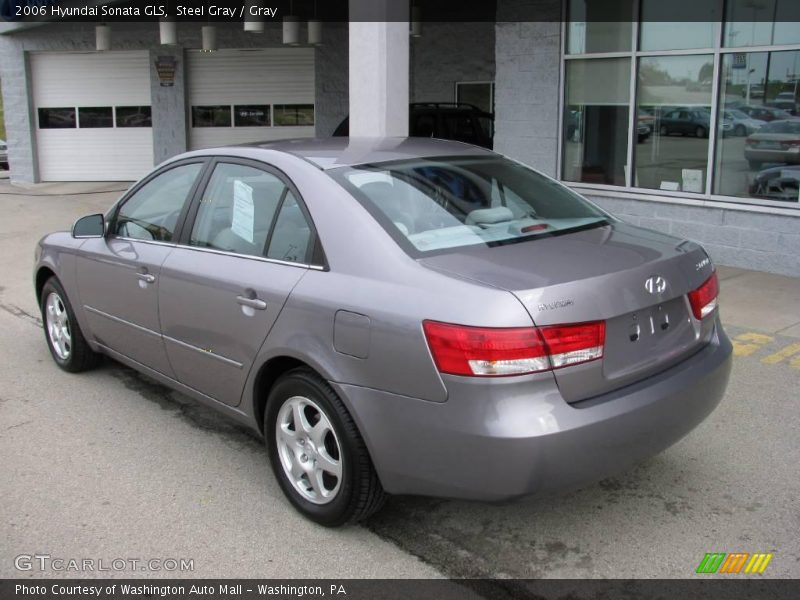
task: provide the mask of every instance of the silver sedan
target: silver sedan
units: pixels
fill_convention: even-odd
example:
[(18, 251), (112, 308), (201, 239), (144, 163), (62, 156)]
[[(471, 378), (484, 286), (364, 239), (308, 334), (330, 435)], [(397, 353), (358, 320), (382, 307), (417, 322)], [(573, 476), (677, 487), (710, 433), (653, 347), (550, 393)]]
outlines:
[(131, 188), (107, 213), (83, 217), (67, 232), (49, 234), (37, 246), (34, 279), (48, 346), (57, 365), (70, 372), (86, 370), (108, 355), (252, 428), (266, 439), (271, 466), (289, 501), (307, 517), (331, 527), (372, 515), (388, 494), (416, 494), (487, 500), (500, 500), (600, 479), (670, 446), (700, 423), (722, 399), (730, 371), (731, 345), (718, 320), (716, 271), (703, 249), (695, 243), (623, 223), (559, 183), (523, 165), (482, 148), (430, 139), (358, 139), (334, 138), (203, 150), (174, 157)]

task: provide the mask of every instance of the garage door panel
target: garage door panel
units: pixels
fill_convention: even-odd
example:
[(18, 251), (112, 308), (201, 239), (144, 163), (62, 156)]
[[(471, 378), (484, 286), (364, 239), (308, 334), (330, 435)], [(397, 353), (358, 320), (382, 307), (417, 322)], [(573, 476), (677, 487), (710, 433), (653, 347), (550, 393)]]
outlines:
[(48, 129), (39, 127), (38, 108), (151, 106), (149, 51), (114, 51), (98, 53), (32, 53), (30, 57), (33, 100), (37, 115), (37, 142), (40, 178), (45, 181), (126, 181), (138, 179), (151, 169), (154, 161), (152, 128), (148, 127), (116, 127)]
[[(193, 51), (187, 52), (187, 87), (188, 109), (191, 118), (191, 106), (289, 105), (314, 105), (315, 95), (314, 48), (269, 48), (252, 50), (227, 49), (212, 53)], [(314, 126), (271, 126), (261, 127), (190, 127), (190, 149), (197, 149), (243, 143), (301, 137), (312, 137), (315, 133)]]
[(130, 181), (143, 176), (153, 165), (153, 157), (152, 134), (149, 128), (124, 129), (51, 129), (39, 130), (38, 137), (40, 168), (40, 176), (43, 181)]

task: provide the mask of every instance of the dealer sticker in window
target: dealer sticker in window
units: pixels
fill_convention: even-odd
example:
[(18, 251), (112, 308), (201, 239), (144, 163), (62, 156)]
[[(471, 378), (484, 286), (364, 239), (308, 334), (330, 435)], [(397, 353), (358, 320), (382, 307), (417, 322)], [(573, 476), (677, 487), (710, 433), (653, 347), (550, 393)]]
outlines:
[(240, 180), (236, 180), (233, 187), (234, 195), (232, 222), (231, 229), (233, 233), (250, 243), (254, 243), (254, 215), (253, 188)]

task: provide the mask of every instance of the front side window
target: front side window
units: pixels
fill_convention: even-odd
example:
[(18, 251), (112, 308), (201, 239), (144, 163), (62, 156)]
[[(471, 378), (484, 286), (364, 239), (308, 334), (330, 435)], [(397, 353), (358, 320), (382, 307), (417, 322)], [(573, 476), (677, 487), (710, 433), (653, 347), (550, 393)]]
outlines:
[(190, 245), (253, 256), (264, 256), (274, 217), (288, 191), (287, 186), (276, 176), (260, 169), (240, 164), (221, 163), (216, 166), (204, 193), (190, 239)]
[(339, 168), (330, 171), (331, 176), (363, 204), (395, 240), (413, 256), (467, 246), (493, 246), (529, 240), (607, 224), (609, 217), (565, 187), (515, 162), (501, 158), (436, 158)]
[(122, 237), (144, 240), (169, 242), (173, 241), (177, 224), (184, 205), (202, 168), (202, 163), (192, 163), (175, 167), (154, 177), (127, 199), (121, 207), (115, 221), (113, 233)]

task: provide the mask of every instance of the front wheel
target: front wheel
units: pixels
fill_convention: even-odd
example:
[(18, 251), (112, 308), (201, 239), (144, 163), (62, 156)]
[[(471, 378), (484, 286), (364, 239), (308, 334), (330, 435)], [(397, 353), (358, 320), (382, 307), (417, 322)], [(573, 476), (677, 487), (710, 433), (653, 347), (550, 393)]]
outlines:
[(695, 131), (695, 136), (698, 138), (705, 138), (706, 136), (706, 129), (702, 127), (697, 127)]
[(339, 398), (326, 381), (310, 369), (300, 368), (291, 371), (279, 379), (270, 392), (265, 417), (264, 428), (272, 469), (284, 493), (296, 509), (308, 518), (324, 526), (335, 527), (367, 518), (382, 506), (386, 496), (375, 471), (365, 444), (351, 416)]
[(51, 277), (44, 285), (42, 289), (40, 306), (47, 344), (53, 358), (57, 365), (64, 370), (70, 372), (80, 372), (93, 368), (99, 361), (100, 355), (94, 352), (86, 341), (78, 324), (73, 310), (65, 292), (59, 281), (55, 277)]

